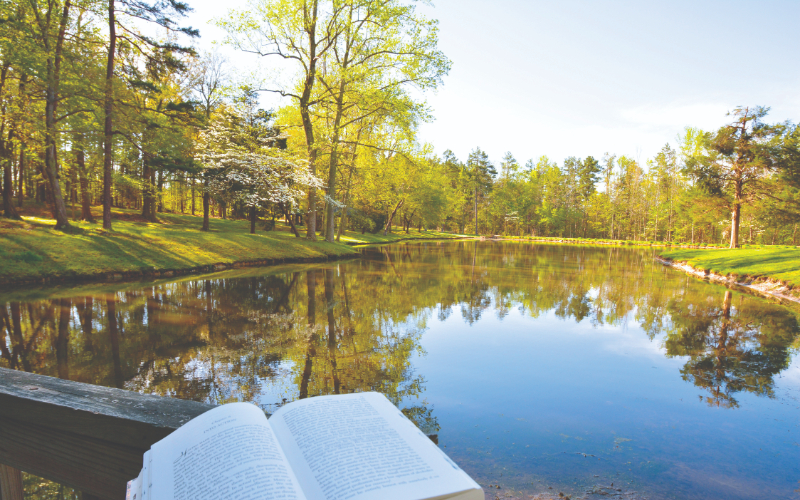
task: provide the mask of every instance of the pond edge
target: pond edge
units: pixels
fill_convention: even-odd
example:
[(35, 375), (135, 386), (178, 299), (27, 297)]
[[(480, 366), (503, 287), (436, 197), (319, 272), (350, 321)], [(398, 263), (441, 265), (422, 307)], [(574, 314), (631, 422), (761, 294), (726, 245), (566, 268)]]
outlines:
[(222, 262), (184, 268), (143, 270), (139, 271), (117, 271), (113, 270), (89, 274), (66, 276), (44, 276), (15, 280), (16, 279), (7, 280), (0, 278), (0, 286), (4, 287), (10, 285), (19, 286), (64, 283), (72, 282), (76, 283), (93, 282), (120, 282), (129, 281), (141, 278), (155, 278), (174, 277), (192, 274), (215, 272), (225, 270), (249, 267), (265, 267), (282, 264), (293, 263), (314, 263), (340, 260), (360, 257), (358, 252), (342, 254), (332, 254), (315, 257), (270, 258), (229, 262)]
[(722, 275), (711, 271), (693, 267), (684, 261), (677, 261), (666, 257), (656, 256), (655, 259), (660, 263), (668, 267), (671, 267), (701, 279), (707, 280), (729, 286), (734, 286), (741, 287), (756, 294), (769, 298), (774, 298), (780, 301), (788, 301), (796, 304), (800, 304), (800, 297), (794, 296), (795, 291), (782, 281), (768, 277), (761, 277), (753, 278), (746, 276), (740, 277), (736, 275)]

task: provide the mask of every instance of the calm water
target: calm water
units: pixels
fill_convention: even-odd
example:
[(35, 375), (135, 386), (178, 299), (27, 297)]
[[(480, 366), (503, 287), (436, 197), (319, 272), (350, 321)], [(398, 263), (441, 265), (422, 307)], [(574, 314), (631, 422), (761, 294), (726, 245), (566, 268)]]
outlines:
[[(789, 308), (703, 282), (655, 264), (652, 251), (469, 241), (401, 244), (364, 249), (361, 259), (330, 264), (242, 270), (169, 282), (30, 291), (0, 294), (0, 365), (79, 381), (207, 402), (252, 401), (270, 412), (289, 401), (314, 395), (373, 390), (385, 393), (429, 434), (437, 434), (439, 445), (494, 496), (567, 495), (576, 498), (800, 498), (800, 315)], [(46, 499), (53, 488), (28, 478), (31, 496)]]

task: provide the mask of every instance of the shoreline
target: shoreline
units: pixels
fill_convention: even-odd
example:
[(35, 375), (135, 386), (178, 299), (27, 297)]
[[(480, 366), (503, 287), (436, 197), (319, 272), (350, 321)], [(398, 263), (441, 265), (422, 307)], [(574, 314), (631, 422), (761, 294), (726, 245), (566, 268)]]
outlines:
[(344, 254), (332, 253), (315, 257), (298, 257), (270, 258), (214, 263), (187, 267), (129, 271), (117, 270), (113, 269), (95, 273), (79, 274), (67, 276), (54, 276), (42, 275), (30, 278), (16, 279), (7, 279), (0, 276), (0, 288), (17, 286), (22, 287), (28, 286), (72, 283), (76, 284), (93, 283), (120, 283), (142, 279), (152, 279), (167, 278), (198, 274), (210, 273), (241, 268), (268, 267), (287, 264), (319, 263), (358, 258), (359, 254), (354, 247), (385, 244), (391, 244), (403, 241), (457, 241), (464, 238), (455, 236), (451, 238), (425, 238), (411, 237), (382, 242), (343, 242), (344, 247), (353, 252)]
[(540, 243), (550, 243), (578, 245), (588, 245), (625, 246), (677, 248), (686, 249), (718, 249), (722, 247), (712, 247), (689, 244), (674, 244), (627, 241), (623, 240), (615, 240), (611, 241), (590, 239), (550, 238), (532, 238), (528, 237), (520, 238), (501, 236), (481, 236), (471, 238), (489, 241), (510, 241)]
[(727, 286), (740, 287), (744, 290), (763, 297), (776, 299), (780, 302), (786, 301), (796, 304), (800, 304), (800, 298), (792, 294), (792, 289), (782, 281), (769, 277), (758, 277), (751, 279), (747, 276), (741, 277), (734, 275), (723, 275), (707, 270), (696, 268), (683, 261), (677, 261), (666, 257), (656, 256), (656, 260), (663, 265), (681, 271), (698, 278)]
[(237, 261), (227, 263), (223, 262), (191, 267), (170, 269), (156, 269), (148, 271), (125, 271), (113, 270), (96, 273), (68, 276), (44, 276), (35, 278), (15, 280), (5, 280), (0, 277), (0, 286), (18, 286), (55, 284), (73, 282), (77, 284), (91, 282), (121, 282), (130, 281), (141, 278), (156, 278), (175, 277), (194, 274), (215, 272), (239, 268), (256, 267), (267, 267), (284, 264), (297, 263), (311, 263), (341, 260), (358, 257), (359, 253), (349, 254), (332, 254), (319, 257), (275, 258)]
[(330, 243), (320, 239), (314, 241), (293, 237), (287, 227), (278, 224), (275, 228), (249, 233), (249, 222), (230, 219), (213, 219), (209, 231), (201, 230), (202, 218), (194, 215), (162, 212), (156, 222), (144, 221), (137, 210), (116, 208), (112, 214), (115, 220), (113, 231), (106, 231), (94, 222), (74, 221), (74, 230), (66, 232), (55, 230), (52, 220), (41, 214), (26, 214), (21, 221), (0, 219), (0, 291), (13, 293), (18, 288), (58, 286), (66, 284), (113, 283), (170, 279), (182, 276), (203, 274), (235, 269), (291, 264), (318, 263), (358, 256), (362, 245), (411, 240), (447, 240), (460, 238), (453, 234), (412, 230), (409, 234), (394, 232), (386, 236), (370, 233), (344, 232), (341, 243)]

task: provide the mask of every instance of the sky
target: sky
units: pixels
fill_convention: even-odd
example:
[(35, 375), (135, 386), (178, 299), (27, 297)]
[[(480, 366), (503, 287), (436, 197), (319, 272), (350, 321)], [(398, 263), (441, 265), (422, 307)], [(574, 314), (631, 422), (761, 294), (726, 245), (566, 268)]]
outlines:
[[(629, 156), (644, 163), (669, 142), (675, 147), (679, 135), (686, 125), (712, 131), (727, 122), (726, 113), (738, 106), (770, 106), (769, 122), (800, 121), (800, 67), (798, 63), (800, 1), (752, 0), (636, 1), (516, 0), (436, 0), (433, 6), (419, 5), (420, 13), (439, 20), (439, 47), (454, 64), (438, 90), (425, 96), (436, 120), (420, 127), (419, 141), (430, 143), (438, 155), (450, 148), (462, 161), (478, 146), (497, 164), (508, 150), (521, 163), (544, 155), (560, 163), (568, 156), (601, 158), (604, 153)], [(214, 18), (226, 16), (229, 8), (246, 8), (247, 0), (187, 0), (195, 11), (187, 21), (202, 32), (198, 47), (210, 51), (225, 35), (208, 22)], [(217, 45), (242, 75), (257, 68), (270, 73), (277, 61), (236, 53), (231, 48)], [(280, 103), (265, 97), (264, 103), (271, 107)]]

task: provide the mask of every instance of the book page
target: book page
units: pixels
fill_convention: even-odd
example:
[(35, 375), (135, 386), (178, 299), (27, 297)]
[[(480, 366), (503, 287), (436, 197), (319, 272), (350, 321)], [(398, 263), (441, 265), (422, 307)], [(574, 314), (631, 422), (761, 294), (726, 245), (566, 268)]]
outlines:
[(150, 498), (149, 494), (152, 478), (150, 473), (151, 469), (150, 465), (151, 459), (152, 450), (148, 450), (143, 456), (143, 467), (140, 472), (141, 482), (141, 491), (143, 500), (147, 500)]
[(257, 406), (245, 403), (233, 403), (213, 409), (194, 419), (151, 447), (150, 454), (149, 475), (151, 479), (144, 495), (145, 500), (221, 500), (225, 499), (250, 500), (282, 499), (289, 500), (301, 500), (305, 498), (264, 414)]
[(126, 488), (126, 493), (125, 500), (142, 500), (142, 488), (143, 474), (141, 471), (138, 477), (128, 482)]
[(372, 392), (343, 395), (315, 397), (294, 402), (281, 408), (270, 418), (270, 422), (289, 462), (309, 500), (377, 499), (381, 500), (448, 497), (458, 492), (473, 490), (475, 494), (466, 498), (484, 499), (481, 488), (434, 444), (383, 395)]

